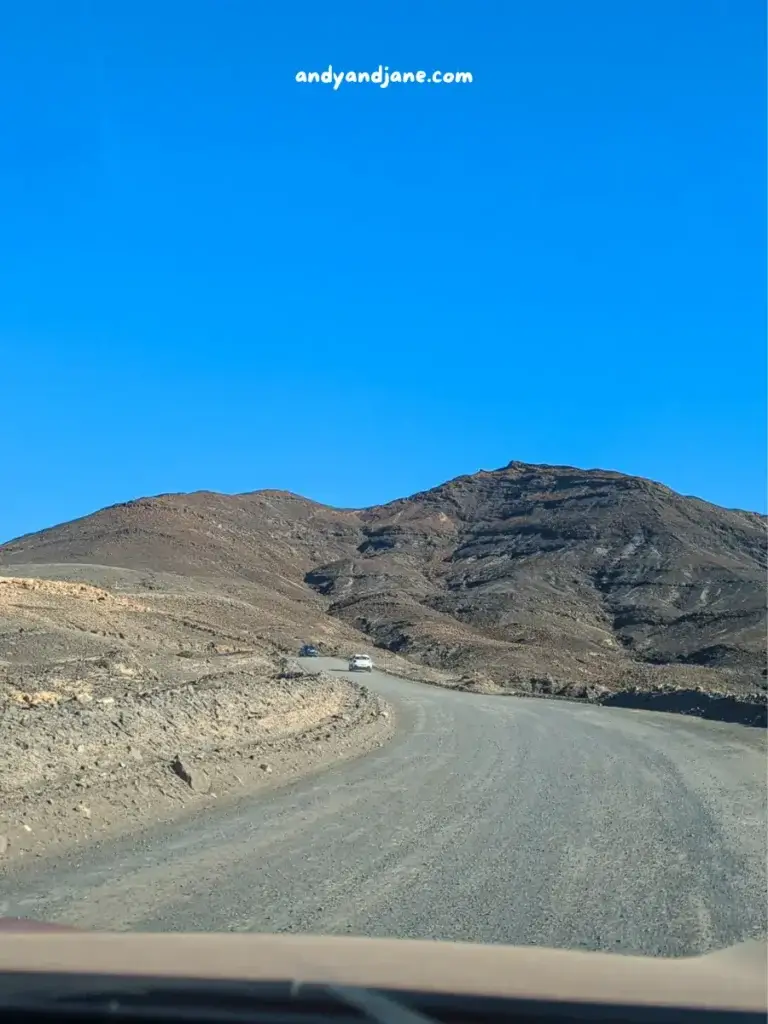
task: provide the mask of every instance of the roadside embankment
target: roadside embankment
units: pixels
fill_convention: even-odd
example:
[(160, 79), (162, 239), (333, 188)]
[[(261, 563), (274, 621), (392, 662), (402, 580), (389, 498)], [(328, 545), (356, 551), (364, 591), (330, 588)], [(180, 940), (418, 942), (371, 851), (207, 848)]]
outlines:
[(149, 826), (209, 804), (279, 784), (333, 762), (358, 755), (386, 741), (393, 724), (385, 702), (355, 681), (324, 673), (311, 674), (280, 657), (267, 643), (246, 630), (253, 620), (214, 594), (189, 602), (176, 593), (169, 602), (149, 604), (138, 595), (120, 595), (86, 583), (0, 578), (0, 866)]
[(594, 682), (586, 683), (540, 677), (507, 679), (502, 681), (488, 672), (473, 670), (456, 675), (377, 650), (375, 656), (377, 667), (403, 678), (477, 694), (573, 701), (615, 707), (674, 713), (727, 723), (763, 728), (768, 727), (768, 692), (756, 689), (752, 692), (717, 692), (695, 687), (685, 688), (666, 683), (644, 687), (630, 684), (624, 688), (611, 687)]
[(243, 671), (209, 676), (179, 687), (120, 694), (85, 704), (77, 700), (23, 705), (5, 703), (0, 726), (0, 863), (49, 854), (55, 849), (131, 831), (186, 813), (212, 801), (234, 797), (279, 784), (333, 762), (360, 755), (385, 741), (393, 724), (386, 704), (366, 688), (324, 673), (284, 679), (250, 676)]
[(651, 710), (689, 715), (705, 719), (764, 728), (768, 725), (768, 699), (760, 700), (758, 695), (739, 696), (707, 693), (691, 690), (649, 692), (638, 690), (628, 690), (604, 696), (595, 702), (605, 706)]

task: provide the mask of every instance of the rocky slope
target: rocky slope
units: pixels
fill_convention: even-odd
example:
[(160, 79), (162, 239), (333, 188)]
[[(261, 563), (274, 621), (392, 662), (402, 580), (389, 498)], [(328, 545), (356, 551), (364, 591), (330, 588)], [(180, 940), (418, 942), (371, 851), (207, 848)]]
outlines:
[[(55, 848), (170, 817), (204, 802), (292, 777), (322, 764), (362, 752), (382, 741), (389, 727), (381, 702), (348, 680), (321, 673), (311, 677), (287, 668), (281, 652), (286, 643), (271, 631), (272, 620), (251, 603), (218, 590), (211, 581), (74, 564), (17, 568), (18, 576), (0, 576), (0, 863), (51, 852)], [(327, 619), (336, 643), (346, 634), (344, 625)]]
[(215, 586), (218, 592), (253, 609), (253, 629), (279, 646), (290, 647), (299, 636), (326, 642), (327, 650), (344, 650), (361, 632), (379, 647), (476, 683), (524, 692), (586, 694), (596, 689), (704, 689), (715, 692), (751, 692), (765, 687), (766, 549), (765, 517), (684, 497), (659, 484), (613, 472), (512, 463), (501, 470), (477, 473), (384, 506), (361, 510), (336, 510), (284, 492), (266, 491), (230, 496), (206, 492), (145, 498), (0, 546), (0, 566), (26, 564), (25, 573), (49, 563), (87, 563), (132, 569), (148, 575), (166, 573)]
[(658, 484), (614, 473), (511, 464), (503, 470), (461, 478), (414, 497), (360, 513), (362, 539), (355, 553), (312, 570), (306, 579), (331, 601), (330, 611), (392, 649), (453, 670), (481, 669), (502, 685), (573, 689), (594, 682), (613, 688), (672, 685), (754, 689), (765, 677), (765, 518), (752, 513), (727, 510), (677, 494)]

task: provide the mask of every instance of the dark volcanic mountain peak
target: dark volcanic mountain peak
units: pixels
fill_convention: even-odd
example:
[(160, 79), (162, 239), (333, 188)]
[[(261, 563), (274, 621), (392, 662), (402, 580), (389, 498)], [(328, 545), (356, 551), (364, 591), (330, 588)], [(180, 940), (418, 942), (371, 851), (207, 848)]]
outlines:
[(91, 563), (245, 581), (303, 600), (324, 601), (330, 614), (367, 633), (376, 643), (434, 665), (461, 671), (480, 668), (503, 685), (544, 678), (622, 687), (664, 678), (676, 684), (751, 688), (761, 681), (764, 667), (766, 531), (764, 517), (681, 496), (660, 483), (604, 470), (512, 462), (503, 468), (462, 476), (407, 498), (363, 510), (335, 509), (278, 489), (230, 495), (204, 491), (139, 499), (0, 546), (0, 563)]

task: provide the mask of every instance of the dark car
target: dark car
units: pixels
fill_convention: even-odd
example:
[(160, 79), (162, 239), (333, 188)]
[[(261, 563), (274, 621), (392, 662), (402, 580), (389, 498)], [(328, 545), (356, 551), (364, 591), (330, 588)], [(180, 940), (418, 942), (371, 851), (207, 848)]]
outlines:
[(320, 655), (317, 648), (312, 645), (305, 645), (300, 649), (299, 656), (302, 657), (316, 657)]

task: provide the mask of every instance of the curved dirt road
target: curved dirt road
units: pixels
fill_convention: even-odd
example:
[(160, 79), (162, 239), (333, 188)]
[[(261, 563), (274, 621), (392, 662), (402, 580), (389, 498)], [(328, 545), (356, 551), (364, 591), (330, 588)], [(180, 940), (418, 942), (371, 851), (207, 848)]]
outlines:
[(299, 931), (548, 945), (663, 955), (691, 955), (766, 933), (766, 734), (760, 730), (665, 715), (554, 702), (469, 695), (398, 680), (375, 672), (360, 680), (383, 693), (396, 709), (398, 727), (393, 741), (370, 755), (231, 808), (210, 809), (192, 819), (61, 862), (35, 866), (0, 880), (0, 913), (70, 922), (88, 927), (163, 930)]

